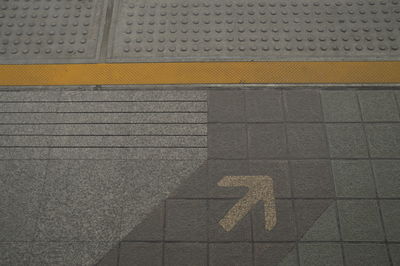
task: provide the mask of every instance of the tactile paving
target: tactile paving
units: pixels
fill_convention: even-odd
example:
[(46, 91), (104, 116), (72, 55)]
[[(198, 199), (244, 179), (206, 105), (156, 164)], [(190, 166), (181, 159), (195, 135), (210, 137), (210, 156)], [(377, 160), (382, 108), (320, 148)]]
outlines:
[(102, 0), (2, 0), (0, 3), (0, 63), (14, 63), (18, 62), (27, 63), (33, 63), (54, 59), (84, 59), (86, 60), (95, 58), (99, 50), (98, 46), (104, 18), (103, 12), (104, 6)]
[(320, 0), (278, 1), (274, 0), (264, 1), (246, 1), (242, 0), (224, 1), (206, 1), (182, 0), (152, 1), (122, 0), (118, 2), (113, 19), (112, 59), (116, 61), (139, 61), (236, 60), (347, 60), (351, 59), (372, 60), (394, 60), (399, 58), (400, 36), (400, 0)]

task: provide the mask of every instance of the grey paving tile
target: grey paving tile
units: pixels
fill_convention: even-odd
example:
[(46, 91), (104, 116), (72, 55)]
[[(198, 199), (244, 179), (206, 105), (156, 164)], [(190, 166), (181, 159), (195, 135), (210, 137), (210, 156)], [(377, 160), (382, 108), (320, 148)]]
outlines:
[(121, 205), (123, 212), (121, 219), (121, 237), (123, 237), (132, 231), (133, 227), (137, 225), (154, 209), (174, 191), (186, 180), (190, 178), (202, 164), (204, 161), (178, 160), (130, 160), (126, 161), (122, 161), (120, 175), (123, 180), (124, 191), (122, 195), (117, 195), (117, 199), (123, 199)]
[(374, 178), (371, 166), (368, 160), (333, 160), (332, 163), (332, 167), (336, 190), (336, 195), (339, 197), (368, 198), (372, 198), (376, 197)]
[(289, 90), (283, 92), (285, 106), (286, 108), (286, 119), (289, 121), (305, 121), (309, 122), (322, 121), (323, 119), (320, 95), (318, 90)]
[(382, 200), (381, 199), (380, 204), (386, 235), (388, 241), (400, 241), (400, 200)]
[(207, 244), (195, 243), (165, 243), (165, 261), (164, 265), (169, 266), (207, 266)]
[(339, 200), (338, 203), (340, 226), (342, 236), (343, 240), (348, 241), (384, 241), (384, 234), (381, 222), (379, 215), (379, 211), (378, 206), (376, 201), (372, 200)]
[(244, 122), (246, 118), (245, 109), (245, 96), (243, 90), (210, 90), (208, 93), (208, 122)]
[(284, 120), (283, 112), (282, 103), (281, 91), (277, 90), (248, 90), (245, 92), (246, 100), (246, 114), (247, 122), (276, 122)]
[(361, 116), (358, 103), (357, 97), (355, 92), (351, 91), (340, 91), (320, 90), (321, 96), (322, 105), (324, 112), (324, 120), (327, 122), (357, 122), (361, 121)]
[(274, 186), (274, 193), (275, 197), (291, 197), (291, 193), (289, 173), (289, 169), (288, 162), (279, 160), (280, 161), (274, 160), (251, 160), (249, 163), (249, 169), (250, 175), (266, 175), (272, 177)]
[(387, 252), (386, 246), (383, 244), (344, 244), (344, 252), (345, 260), (347, 265), (362, 266), (389, 266), (390, 264)]
[(209, 214), (208, 237), (209, 241), (213, 242), (224, 241), (252, 241), (251, 230), (251, 225), (250, 214), (248, 214), (242, 219), (236, 225), (231, 231), (227, 233), (219, 223), (218, 223), (235, 204), (239, 200), (209, 200)]
[(229, 159), (243, 159), (247, 158), (247, 137), (246, 126), (243, 124), (209, 124), (208, 129), (208, 158)]
[(400, 160), (374, 160), (372, 162), (374, 170), (378, 196), (386, 198), (400, 198)]
[(287, 152), (285, 127), (284, 124), (249, 124), (247, 128), (248, 128), (248, 148), (249, 158), (261, 159), (266, 158), (274, 158), (285, 157)]
[(300, 265), (305, 266), (318, 266), (322, 265), (327, 266), (336, 266), (343, 265), (343, 257), (341, 248), (340, 244), (332, 243), (325, 243), (311, 244), (301, 243), (299, 245), (299, 249)]
[(206, 161), (193, 173), (189, 177), (183, 181), (175, 191), (170, 194), (169, 198), (208, 198), (208, 165)]
[(216, 184), (225, 176), (241, 176), (249, 174), (248, 164), (248, 160), (208, 160), (209, 194), (211, 198), (241, 197), (247, 192), (246, 188), (236, 187), (221, 187)]
[(299, 265), (298, 258), (298, 253), (297, 248), (296, 248), (291, 251), (290, 252), (278, 265), (279, 266), (297, 266)]
[(327, 142), (326, 138), (325, 127), (319, 124), (288, 124), (287, 127), (289, 154), (289, 155), (293, 157), (300, 158), (314, 158), (327, 157), (329, 154)]
[(368, 158), (368, 149), (367, 144), (362, 125), (360, 124), (336, 124), (334, 125), (328, 125), (326, 126), (331, 157), (336, 158)]
[(163, 241), (164, 217), (164, 202), (163, 202), (158, 206), (148, 215), (146, 217), (139, 225), (135, 226), (131, 232), (123, 238), (123, 241)]
[(107, 252), (113, 248), (114, 242), (33, 242), (32, 247), (31, 256), (32, 256), (30, 265), (92, 265), (98, 262)]
[(122, 212), (121, 208), (123, 200), (121, 195), (123, 191), (124, 183), (120, 170), (122, 166), (121, 162), (113, 161), (65, 161), (55, 160), (49, 162), (47, 178), (41, 199), (41, 206), (35, 239), (39, 241), (109, 241), (119, 239), (120, 230), (120, 219)]
[(209, 245), (209, 258), (210, 266), (252, 266), (252, 248), (250, 243), (213, 243)]
[(370, 150), (371, 157), (376, 158), (400, 158), (400, 124), (368, 124), (365, 126)]
[(337, 221), (336, 206), (332, 200), (295, 200), (295, 210), (296, 214), (297, 228), (298, 238), (302, 241), (336, 241), (340, 240), (340, 239)]
[[(276, 265), (281, 265), (280, 262), (287, 256), (288, 256), (290, 252), (296, 249), (296, 245), (293, 243), (286, 243), (282, 244), (272, 243), (254, 243), (254, 254), (255, 266)], [(297, 265), (297, 257), (294, 265)]]
[(389, 244), (389, 248), (391, 257), (393, 262), (393, 265), (400, 265), (400, 244)]
[(399, 112), (396, 102), (395, 96), (393, 91), (385, 91), (380, 90), (376, 91), (359, 91), (358, 96), (364, 121), (400, 121)]
[(265, 230), (265, 223), (264, 208), (263, 204), (259, 203), (257, 205), (252, 211), (253, 233), (253, 239), (256, 241), (296, 241), (296, 232), (295, 217), (293, 208), (291, 200), (281, 200), (277, 199), (276, 202), (277, 222), (275, 227), (270, 231)]
[(8, 160), (6, 161), (0, 161), (0, 241), (6, 241), (10, 242), (17, 241), (32, 241), (34, 236), (35, 226), (38, 216), (40, 195), (45, 180), (47, 161), (41, 161), (30, 160), (22, 161), (16, 161)]
[(140, 266), (144, 265), (161, 266), (162, 264), (162, 243), (142, 243), (122, 242), (121, 244), (119, 258), (119, 266)]
[(335, 196), (335, 191), (333, 178), (331, 168), (330, 162), (326, 160), (306, 160), (302, 161), (291, 161), (289, 162), (291, 181), (292, 179), (292, 188), (294, 197), (310, 198), (327, 198)]
[(206, 200), (167, 200), (166, 209), (166, 218), (165, 239), (175, 241), (207, 241), (207, 204)]
[(96, 266), (118, 266), (119, 247), (114, 247), (96, 263)]
[(27, 242), (0, 242), (0, 265), (30, 265), (31, 257), (31, 243)]

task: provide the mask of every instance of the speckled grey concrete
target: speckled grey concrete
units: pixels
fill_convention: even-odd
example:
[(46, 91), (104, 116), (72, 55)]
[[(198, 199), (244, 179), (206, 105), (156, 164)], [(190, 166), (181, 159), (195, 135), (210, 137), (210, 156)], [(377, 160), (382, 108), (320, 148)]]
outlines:
[[(68, 108), (57, 114), (57, 108), (50, 123), (42, 123), (49, 113), (36, 113), (38, 120), (0, 124), (1, 173), (0, 264), (11, 265), (138, 265), (280, 265), (365, 265), (394, 266), (398, 264), (400, 173), (398, 130), (400, 124), (391, 113), (400, 113), (396, 91), (392, 89), (378, 90), (374, 89), (264, 88), (245, 88), (185, 90), (121, 90), (104, 87), (104, 91), (89, 91), (84, 88), (60, 89), (57, 93), (38, 89), (41, 99), (31, 90), (22, 90), (18, 101), (18, 92), (4, 92), (0, 94), (7, 106), (21, 112), (25, 102), (28, 108), (45, 108), (30, 103), (36, 101)], [(228, 233), (217, 222), (246, 192), (246, 188), (223, 188), (216, 184), (225, 175), (270, 175), (273, 179), (277, 210), (277, 225), (270, 231), (265, 230), (263, 205), (258, 204)], [(96, 113), (92, 120), (79, 120), (72, 124), (61, 115), (69, 111), (68, 106), (89, 112), (97, 110), (95, 102), (113, 102), (101, 105), (109, 112), (131, 110), (140, 112), (144, 102), (153, 103), (157, 101), (169, 103), (156, 106), (181, 113), (184, 109), (195, 118), (179, 121), (170, 113), (155, 113), (166, 115), (158, 123), (144, 122), (114, 123)], [(184, 102), (199, 102), (199, 106), (180, 104)], [(2, 112), (11, 119), (18, 113)], [(388, 109), (379, 110), (387, 101)], [(336, 105), (343, 101), (344, 110)], [(78, 106), (90, 101), (89, 107)], [(145, 112), (158, 112), (162, 109), (149, 110)], [(118, 97), (120, 91), (125, 99)], [(171, 102), (179, 103), (175, 108)]]

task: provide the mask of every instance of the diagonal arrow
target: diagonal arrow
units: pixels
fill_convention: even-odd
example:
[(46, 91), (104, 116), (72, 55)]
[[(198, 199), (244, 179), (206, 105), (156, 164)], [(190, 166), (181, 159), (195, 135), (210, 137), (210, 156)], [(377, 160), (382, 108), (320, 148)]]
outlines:
[(276, 216), (276, 212), (275, 199), (273, 193), (273, 181), (271, 177), (267, 176), (225, 176), (218, 182), (218, 186), (227, 187), (248, 187), (248, 191), (246, 195), (235, 204), (219, 222), (220, 225), (227, 231), (232, 230), (239, 221), (256, 205), (258, 201), (264, 201), (265, 229), (269, 231), (273, 229), (276, 224), (277, 219)]

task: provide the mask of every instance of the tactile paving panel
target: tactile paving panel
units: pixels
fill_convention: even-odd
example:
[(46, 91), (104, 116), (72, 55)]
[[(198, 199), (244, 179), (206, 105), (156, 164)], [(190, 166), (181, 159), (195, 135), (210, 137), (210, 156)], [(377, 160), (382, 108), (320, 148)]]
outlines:
[(17, 62), (28, 63), (35, 63), (41, 60), (56, 59), (92, 59), (96, 57), (98, 50), (98, 41), (100, 37), (103, 22), (103, 7), (104, 5), (102, 0), (2, 0), (0, 3), (0, 63), (13, 63)]
[(224, 1), (211, 1), (177, 0), (153, 1), (120, 0), (116, 9), (113, 22), (112, 59), (116, 61), (152, 61), (211, 60), (345, 60), (353, 59), (370, 60), (394, 60), (400, 57), (400, 0), (319, 0), (279, 1), (275, 0), (263, 1), (228, 0)]

